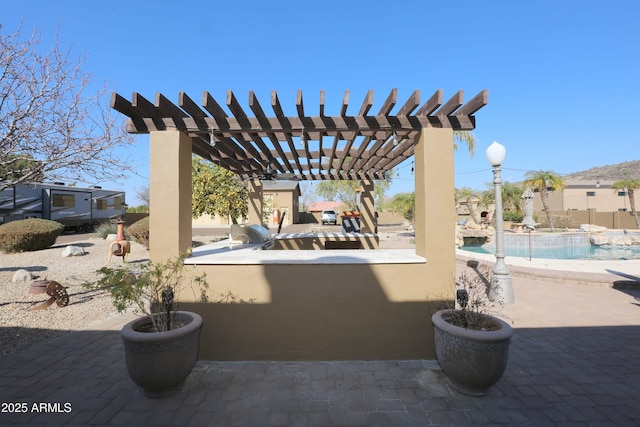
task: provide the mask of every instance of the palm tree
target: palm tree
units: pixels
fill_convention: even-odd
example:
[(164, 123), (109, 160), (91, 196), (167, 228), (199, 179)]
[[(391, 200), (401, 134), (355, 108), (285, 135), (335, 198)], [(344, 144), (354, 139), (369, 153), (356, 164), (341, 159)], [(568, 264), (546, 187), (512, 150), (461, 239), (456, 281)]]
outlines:
[[(503, 209), (510, 210), (518, 213), (522, 211), (522, 202), (521, 198), (524, 191), (519, 185), (508, 182), (504, 182), (501, 187), (501, 193), (503, 205)], [(486, 206), (495, 202), (495, 193), (492, 182), (486, 185), (490, 188), (481, 194), (481, 201)]]
[(474, 157), (473, 156), (475, 149), (476, 141), (475, 137), (471, 131), (454, 131), (454, 150), (458, 150), (458, 142), (464, 143), (467, 146), (470, 157)]
[(518, 213), (522, 211), (522, 195), (524, 191), (520, 186), (509, 182), (504, 182), (501, 187), (501, 191), (503, 206)]
[(548, 190), (557, 191), (563, 190), (566, 184), (560, 175), (552, 171), (545, 171), (542, 170), (538, 171), (530, 171), (525, 174), (524, 186), (540, 192), (543, 209), (545, 211), (552, 233), (554, 230), (553, 222), (548, 204)]
[(455, 202), (457, 203), (461, 201), (465, 201), (474, 194), (474, 190), (469, 187), (463, 187), (461, 188), (454, 188)]
[(636, 227), (640, 230), (640, 222), (636, 212), (634, 190), (636, 189), (640, 189), (640, 179), (623, 179), (612, 183), (611, 188), (615, 191), (626, 190), (627, 194), (629, 198), (631, 208), (631, 212), (634, 217), (636, 223)]

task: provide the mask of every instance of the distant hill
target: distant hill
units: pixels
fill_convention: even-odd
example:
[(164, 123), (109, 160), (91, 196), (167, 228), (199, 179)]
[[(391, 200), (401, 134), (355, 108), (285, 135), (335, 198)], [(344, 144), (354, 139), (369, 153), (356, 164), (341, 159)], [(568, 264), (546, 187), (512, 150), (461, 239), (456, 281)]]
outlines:
[(613, 181), (613, 182), (624, 179), (640, 179), (640, 160), (634, 160), (617, 164), (591, 168), (587, 170), (570, 174), (563, 176), (563, 180), (580, 181), (592, 181), (596, 180), (609, 181)]

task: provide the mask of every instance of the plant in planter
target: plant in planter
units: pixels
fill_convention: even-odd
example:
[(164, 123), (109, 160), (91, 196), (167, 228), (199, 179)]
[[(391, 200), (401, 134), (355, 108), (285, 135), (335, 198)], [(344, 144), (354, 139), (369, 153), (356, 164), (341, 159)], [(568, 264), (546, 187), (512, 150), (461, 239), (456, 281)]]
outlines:
[(468, 264), (474, 272), (465, 271), (458, 277), (456, 295), (459, 308), (450, 308), (438, 311), (432, 315), (435, 337), (435, 350), (438, 363), (447, 376), (451, 385), (463, 394), (478, 396), (486, 395), (491, 387), (502, 377), (507, 365), (509, 345), (513, 330), (506, 322), (489, 314), (500, 305), (490, 301), (488, 297), (488, 279), (490, 272), (489, 268), (482, 266), (478, 268), (477, 262), (471, 261)]
[(189, 252), (165, 262), (131, 265), (116, 268), (104, 267), (98, 270), (100, 277), (96, 283), (86, 284), (87, 288), (103, 290), (109, 292), (118, 311), (123, 312), (130, 308), (144, 316), (129, 323), (122, 328), (121, 334), (124, 344), (127, 369), (133, 381), (140, 386), (148, 397), (161, 397), (169, 395), (178, 390), (193, 368), (197, 359), (202, 318), (196, 313), (177, 310), (180, 292), (189, 289), (194, 293), (195, 299), (206, 302), (206, 295), (205, 291), (208, 287), (205, 274), (197, 275), (187, 270), (183, 260), (191, 253)]

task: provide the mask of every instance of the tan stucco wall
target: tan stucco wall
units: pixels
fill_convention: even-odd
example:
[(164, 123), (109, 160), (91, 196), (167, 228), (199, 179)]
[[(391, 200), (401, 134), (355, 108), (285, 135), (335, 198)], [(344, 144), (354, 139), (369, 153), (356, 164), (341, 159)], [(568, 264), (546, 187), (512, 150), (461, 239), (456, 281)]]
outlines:
[(262, 225), (263, 194), (262, 189), (262, 183), (257, 180), (250, 180), (249, 183), (248, 219), (248, 224), (255, 224)]
[(433, 329), (430, 322), (430, 313), (442, 307), (443, 302), (451, 293), (451, 283), (443, 276), (434, 277), (437, 266), (428, 264), (368, 265), (315, 265), (303, 264), (291, 265), (199, 266), (211, 278), (210, 300), (215, 301), (228, 294), (246, 302), (195, 304), (183, 303), (181, 308), (199, 312), (204, 318), (200, 354), (200, 360), (290, 360), (411, 359), (420, 358), (433, 359)]
[[(273, 199), (274, 206), (278, 209), (282, 216), (282, 212), (286, 212), (283, 224), (285, 226), (298, 222), (298, 203), (297, 205), (298, 197), (294, 195), (294, 191), (290, 190), (264, 190), (263, 194), (265, 198), (271, 196)], [(278, 223), (274, 218), (272, 212), (269, 218), (269, 225), (277, 225)]]
[(150, 236), (150, 256), (152, 261), (165, 260), (179, 255), (191, 246), (191, 208), (192, 194), (191, 171), (192, 164), (191, 139), (185, 134), (180, 131), (166, 131), (150, 132), (150, 182), (149, 186), (150, 202), (150, 214), (149, 218)]
[[(204, 319), (200, 356), (202, 360), (316, 360), (433, 358), (433, 329), (429, 319), (432, 312), (453, 301), (455, 268), (455, 225), (453, 170), (453, 134), (451, 129), (429, 129), (422, 130), (415, 145), (416, 230), (416, 253), (427, 259), (426, 263), (408, 264), (325, 264), (205, 265), (196, 267), (208, 274), (210, 285), (208, 304), (195, 303), (195, 295), (183, 293), (181, 308), (198, 312)], [(191, 145), (187, 135), (166, 131), (151, 134), (151, 259), (165, 259), (186, 249), (191, 240)], [(261, 200), (250, 199), (249, 215), (257, 215)], [(152, 210), (167, 203), (171, 209)]]

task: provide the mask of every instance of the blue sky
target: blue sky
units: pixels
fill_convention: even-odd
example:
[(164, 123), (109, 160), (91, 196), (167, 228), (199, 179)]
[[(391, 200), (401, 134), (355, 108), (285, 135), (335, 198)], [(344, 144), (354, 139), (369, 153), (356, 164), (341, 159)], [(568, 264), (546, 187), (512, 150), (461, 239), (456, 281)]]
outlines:
[[(52, 42), (58, 30), (61, 47), (86, 56), (85, 67), (97, 85), (105, 82), (128, 99), (134, 90), (151, 100), (160, 91), (176, 103), (179, 90), (198, 100), (205, 89), (221, 100), (230, 88), (246, 108), (249, 89), (255, 91), (262, 104), (267, 106), (271, 91), (276, 89), (286, 113), (294, 115), (296, 90), (303, 90), (306, 112), (316, 116), (320, 89), (326, 91), (327, 114), (338, 114), (345, 90), (351, 90), (349, 113), (355, 114), (369, 89), (375, 91), (373, 111), (378, 109), (392, 88), (398, 88), (400, 106), (418, 88), (424, 101), (440, 87), (446, 99), (462, 88), (467, 101), (483, 89), (489, 90), (489, 104), (476, 114), (478, 147), (472, 159), (463, 148), (455, 153), (455, 186), (485, 189), (492, 175), (483, 151), (495, 140), (507, 147), (503, 178), (511, 182), (521, 180), (527, 170), (546, 169), (563, 174), (640, 158), (636, 111), (640, 98), (640, 1), (549, 0), (545, 1), (333, 1), (312, 2), (294, 1), (129, 1), (24, 0), (4, 3), (0, 21), (4, 35), (15, 30), (23, 18), (23, 37), (37, 26), (46, 44)], [(137, 158), (140, 177), (107, 186), (126, 190), (129, 204), (136, 205), (135, 193), (148, 175), (148, 136), (138, 136), (131, 153)], [(398, 167), (390, 192), (413, 191), (410, 161)]]

